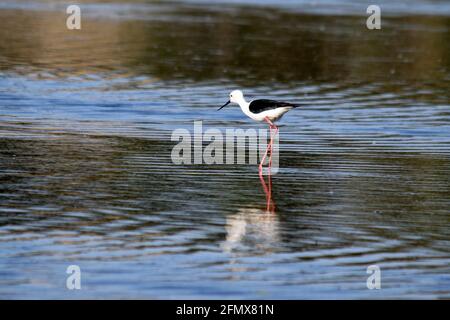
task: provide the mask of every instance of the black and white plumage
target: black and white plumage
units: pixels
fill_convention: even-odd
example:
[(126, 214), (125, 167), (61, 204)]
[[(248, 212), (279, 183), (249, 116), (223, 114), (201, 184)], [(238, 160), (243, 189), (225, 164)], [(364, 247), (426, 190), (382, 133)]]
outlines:
[(274, 110), (280, 108), (294, 108), (299, 106), (291, 103), (265, 99), (258, 99), (250, 102), (249, 106), (249, 110), (253, 113), (257, 114), (265, 111)]
[(221, 109), (230, 103), (235, 103), (239, 105), (244, 114), (257, 121), (266, 121), (267, 119), (273, 122), (279, 120), (285, 113), (294, 108), (299, 107), (299, 105), (286, 102), (264, 99), (259, 99), (247, 102), (244, 97), (242, 91), (238, 90), (235, 90), (230, 93), (230, 99), (226, 104), (219, 108), (219, 110)]

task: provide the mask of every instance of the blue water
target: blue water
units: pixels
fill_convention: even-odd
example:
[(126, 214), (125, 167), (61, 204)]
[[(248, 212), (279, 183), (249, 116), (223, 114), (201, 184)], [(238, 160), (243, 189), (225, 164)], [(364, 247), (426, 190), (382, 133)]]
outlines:
[[(221, 6), (199, 1), (184, 1), (170, 4), (149, 2), (81, 2), (83, 17), (82, 31), (70, 31), (65, 28), (64, 4), (50, 1), (8, 1), (0, 4), (0, 188), (0, 299), (146, 298), (151, 299), (307, 299), (450, 298), (449, 262), (450, 148), (448, 2), (418, 0), (406, 7), (399, 1), (382, 2), (383, 30), (367, 31), (362, 3), (293, 1), (226, 1)], [(173, 129), (183, 128), (193, 131), (194, 121), (202, 121), (203, 129), (265, 128), (245, 117), (236, 106), (217, 111), (233, 88), (241, 88), (249, 99), (260, 97), (305, 103), (305, 107), (290, 112), (280, 123), (280, 171), (273, 178), (272, 194), (276, 211), (266, 212), (266, 198), (255, 165), (175, 165), (171, 159)], [(381, 268), (381, 290), (367, 289), (367, 266), (376, 264)], [(67, 290), (68, 265), (81, 267), (81, 290)]]

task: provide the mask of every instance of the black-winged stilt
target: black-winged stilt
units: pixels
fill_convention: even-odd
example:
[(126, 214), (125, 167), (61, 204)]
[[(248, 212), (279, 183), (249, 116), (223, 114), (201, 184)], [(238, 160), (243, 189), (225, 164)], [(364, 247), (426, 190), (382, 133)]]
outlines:
[(261, 160), (259, 167), (259, 172), (262, 176), (262, 167), (269, 151), (270, 151), (269, 166), (269, 171), (271, 166), (271, 158), (272, 154), (273, 140), (279, 129), (273, 122), (279, 120), (286, 113), (290, 110), (299, 106), (300, 105), (284, 102), (265, 99), (259, 99), (248, 102), (245, 99), (241, 90), (235, 90), (230, 93), (229, 100), (217, 110), (220, 110), (229, 104), (234, 103), (238, 104), (243, 112), (245, 114), (252, 119), (258, 121), (264, 121), (269, 124), (270, 136), (270, 141), (263, 157)]

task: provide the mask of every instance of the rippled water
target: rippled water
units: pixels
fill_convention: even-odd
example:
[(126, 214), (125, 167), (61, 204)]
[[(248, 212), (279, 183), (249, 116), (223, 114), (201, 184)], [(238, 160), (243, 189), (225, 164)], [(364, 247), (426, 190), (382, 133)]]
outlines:
[[(231, 1), (216, 7), (197, 0), (177, 3), (81, 1), (82, 31), (70, 31), (65, 28), (64, 3), (48, 1), (7, 1), (0, 5), (0, 269), (0, 298), (450, 298), (450, 203), (449, 12), (447, 2), (414, 1), (418, 6), (405, 7), (391, 0), (382, 21), (382, 30), (370, 31), (365, 28), (365, 6), (333, 1), (317, 5), (303, 0), (297, 7), (290, 1), (271, 2)], [(173, 165), (170, 156), (174, 143), (170, 138), (174, 128), (193, 129), (193, 121), (202, 119), (204, 128), (265, 128), (245, 117), (237, 107), (216, 111), (232, 89), (241, 88), (248, 97), (264, 97), (304, 103), (308, 106), (291, 112), (281, 121), (280, 172), (272, 178), (272, 196), (277, 207), (274, 213), (265, 212), (266, 198), (254, 165)], [(82, 291), (66, 290), (66, 268), (74, 263), (82, 269)], [(366, 268), (374, 263), (382, 269), (382, 290), (368, 290)]]

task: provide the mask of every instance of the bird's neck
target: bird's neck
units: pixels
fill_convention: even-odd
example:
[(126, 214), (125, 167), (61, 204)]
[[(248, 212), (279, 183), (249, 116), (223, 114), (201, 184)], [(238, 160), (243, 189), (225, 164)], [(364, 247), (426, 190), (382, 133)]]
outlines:
[(244, 100), (246, 99), (242, 98), (243, 99), (238, 102), (238, 103), (240, 107), (244, 114), (247, 114), (245, 115), (250, 116), (249, 103)]

